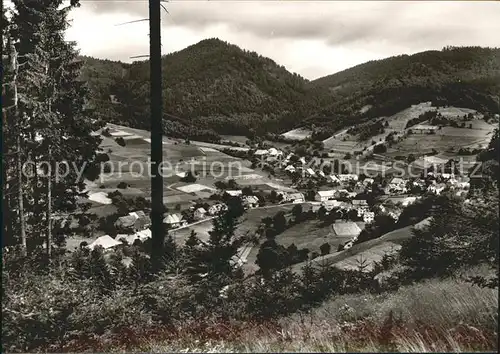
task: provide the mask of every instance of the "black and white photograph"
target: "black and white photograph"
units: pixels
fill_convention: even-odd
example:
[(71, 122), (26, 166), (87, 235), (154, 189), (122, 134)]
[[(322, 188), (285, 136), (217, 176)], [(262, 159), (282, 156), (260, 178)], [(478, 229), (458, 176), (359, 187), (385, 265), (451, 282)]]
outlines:
[(500, 134), (500, 1), (88, 0), (2, 0), (1, 30), (2, 138), (2, 351), (6, 353), (298, 353), (498, 352), (498, 319)]

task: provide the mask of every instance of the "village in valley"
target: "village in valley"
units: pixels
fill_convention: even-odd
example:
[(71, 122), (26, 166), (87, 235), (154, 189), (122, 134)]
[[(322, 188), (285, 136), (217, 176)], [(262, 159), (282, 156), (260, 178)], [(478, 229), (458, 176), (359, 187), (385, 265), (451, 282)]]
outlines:
[(136, 352), (140, 353), (379, 352), (498, 352), (498, 305), (500, 146), (500, 53), (498, 41), (500, 7), (485, 2), (437, 3), (301, 1), (150, 1), (15, 0), (2, 5), (2, 253), (2, 347), (6, 353)]

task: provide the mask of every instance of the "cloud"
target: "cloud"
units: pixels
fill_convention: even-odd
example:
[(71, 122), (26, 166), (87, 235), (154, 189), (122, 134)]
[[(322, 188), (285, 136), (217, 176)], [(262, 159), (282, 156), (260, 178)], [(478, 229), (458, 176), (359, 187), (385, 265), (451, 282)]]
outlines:
[[(356, 2), (328, 1), (308, 2), (286, 1), (175, 1), (165, 4), (170, 14), (162, 13), (164, 51), (180, 50), (206, 37), (219, 37), (246, 49), (253, 50), (270, 57), (280, 64), (309, 78), (325, 75), (365, 61), (400, 54), (410, 54), (429, 49), (439, 49), (447, 45), (467, 45), (500, 46), (499, 31), (500, 6), (493, 2), (386, 2), (370, 1)], [(94, 26), (95, 39), (106, 44), (93, 46), (81, 44), (82, 50), (111, 55), (114, 60), (128, 50), (147, 51), (147, 23), (120, 26), (118, 32), (129, 39), (118, 38), (106, 34), (106, 16), (109, 28), (118, 23), (148, 17), (148, 1), (89, 1), (83, 0), (80, 15), (75, 17), (75, 24), (79, 29), (71, 33), (86, 42), (92, 34), (86, 35), (84, 28)], [(303, 53), (304, 49), (313, 53)], [(109, 31), (117, 35), (114, 29)]]

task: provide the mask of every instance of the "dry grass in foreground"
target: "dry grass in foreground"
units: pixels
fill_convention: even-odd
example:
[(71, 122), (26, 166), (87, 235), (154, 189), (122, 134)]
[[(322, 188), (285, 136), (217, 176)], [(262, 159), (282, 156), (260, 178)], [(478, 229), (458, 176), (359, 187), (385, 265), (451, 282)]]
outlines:
[(497, 351), (498, 290), (480, 288), (463, 282), (449, 279), (445, 281), (432, 281), (405, 287), (394, 293), (378, 295), (366, 294), (339, 296), (307, 314), (293, 315), (274, 324), (230, 323), (188, 324), (174, 330), (164, 328), (142, 333), (133, 332), (121, 333), (106, 343), (96, 343), (92, 350), (175, 352), (337, 352), (355, 351), (370, 352), (390, 351), (394, 352), (485, 351)]

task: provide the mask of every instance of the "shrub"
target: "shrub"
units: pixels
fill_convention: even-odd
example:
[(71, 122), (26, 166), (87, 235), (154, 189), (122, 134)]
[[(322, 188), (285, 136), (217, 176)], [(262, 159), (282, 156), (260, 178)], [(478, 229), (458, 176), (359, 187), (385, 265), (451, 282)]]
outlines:
[(124, 181), (120, 182), (117, 186), (117, 188), (122, 189), (126, 189), (128, 186), (129, 185), (125, 182)]

